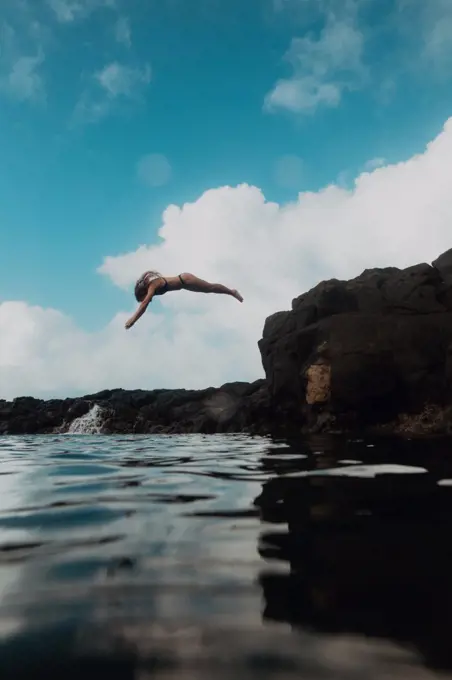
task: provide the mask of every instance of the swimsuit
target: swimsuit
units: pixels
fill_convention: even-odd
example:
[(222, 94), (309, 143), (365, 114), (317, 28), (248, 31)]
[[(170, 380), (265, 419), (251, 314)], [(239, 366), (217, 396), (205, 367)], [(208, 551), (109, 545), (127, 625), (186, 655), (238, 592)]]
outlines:
[(166, 279), (162, 276), (158, 277), (161, 278), (164, 282), (164, 284), (157, 289), (154, 294), (157, 295), (162, 295), (167, 292), (168, 288), (168, 283)]
[(137, 282), (137, 286), (141, 284), (149, 285), (153, 280), (162, 279), (165, 283), (155, 291), (153, 295), (161, 295), (166, 292), (168, 288), (168, 284), (166, 280), (159, 272), (155, 271), (147, 271), (139, 278)]
[[(159, 272), (153, 271), (147, 271), (139, 279), (138, 283), (142, 281), (147, 283), (148, 286), (153, 280), (159, 279), (163, 279), (164, 284), (155, 291), (154, 295), (162, 295), (168, 291), (168, 283), (166, 279)], [(181, 283), (183, 287), (185, 287), (185, 283), (181, 275), (178, 275)]]

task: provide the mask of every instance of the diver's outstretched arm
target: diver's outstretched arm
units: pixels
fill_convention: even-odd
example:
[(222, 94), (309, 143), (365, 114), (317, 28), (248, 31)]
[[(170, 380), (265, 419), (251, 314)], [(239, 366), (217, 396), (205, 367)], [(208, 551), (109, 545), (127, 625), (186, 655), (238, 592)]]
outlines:
[(126, 321), (125, 328), (130, 329), (138, 320), (145, 312), (153, 297), (157, 288), (159, 287), (160, 283), (155, 281), (152, 281), (149, 286), (146, 296), (140, 304), (137, 310), (127, 322)]

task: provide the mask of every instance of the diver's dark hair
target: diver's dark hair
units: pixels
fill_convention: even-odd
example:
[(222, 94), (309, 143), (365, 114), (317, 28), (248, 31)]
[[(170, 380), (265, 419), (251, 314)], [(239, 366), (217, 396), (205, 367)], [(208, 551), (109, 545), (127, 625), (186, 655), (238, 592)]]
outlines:
[(134, 293), (135, 293), (135, 297), (138, 302), (142, 302), (146, 295), (148, 289), (148, 285), (145, 280), (142, 278), (136, 282)]

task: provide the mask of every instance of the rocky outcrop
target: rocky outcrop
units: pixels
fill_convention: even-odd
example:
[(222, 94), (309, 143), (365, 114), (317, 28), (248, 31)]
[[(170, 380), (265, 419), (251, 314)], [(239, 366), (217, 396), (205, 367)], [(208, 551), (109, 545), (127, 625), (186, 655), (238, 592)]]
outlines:
[[(192, 390), (108, 390), (80, 398), (45, 401), (28, 397), (18, 398), (11, 402), (0, 401), (0, 434), (42, 434), (71, 431), (74, 423), (79, 422), (75, 432), (128, 433), (140, 434), (151, 433), (172, 433), (267, 432), (269, 428), (268, 394), (264, 379), (251, 383), (228, 383), (218, 389)], [(96, 405), (99, 411), (95, 420), (88, 417)], [(90, 429), (91, 424), (95, 425), (95, 429)], [(87, 425), (83, 429), (83, 419)]]
[(217, 389), (198, 390), (106, 391), (76, 399), (42, 401), (26, 397), (9, 402), (0, 401), (0, 433), (46, 433), (69, 430), (75, 419), (85, 417), (96, 404), (101, 410), (101, 431), (108, 433), (252, 432), (261, 434), (273, 432), (334, 431), (376, 427), (403, 432), (452, 432), (452, 253), (450, 249), (431, 264), (419, 264), (402, 270), (395, 268), (372, 269), (349, 281), (327, 280), (294, 300), (290, 311), (278, 312), (267, 319), (259, 346), (266, 378), (252, 383), (229, 383)]
[(432, 265), (421, 264), (402, 270), (395, 268), (367, 270), (351, 281), (330, 280), (321, 283), (310, 291), (293, 300), (291, 311), (277, 313), (266, 320), (262, 339), (259, 344), (268, 384), (271, 407), (275, 420), (287, 427), (312, 431), (352, 429), (386, 424), (392, 429), (409, 429), (410, 421), (425, 430), (433, 417), (438, 430), (448, 429), (449, 408), (452, 404), (452, 250), (439, 257)]

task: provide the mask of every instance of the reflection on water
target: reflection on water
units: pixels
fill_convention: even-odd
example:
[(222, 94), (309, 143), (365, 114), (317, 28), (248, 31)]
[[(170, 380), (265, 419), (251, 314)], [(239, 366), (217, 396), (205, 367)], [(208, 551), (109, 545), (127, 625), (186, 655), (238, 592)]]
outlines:
[(349, 440), (316, 436), (299, 442), (277, 442), (261, 437), (192, 435), (116, 437), (88, 436), (0, 437), (0, 678), (148, 678), (152, 677), (239, 678), (407, 678), (452, 677), (452, 649), (448, 639), (452, 621), (452, 457), (450, 441)]

